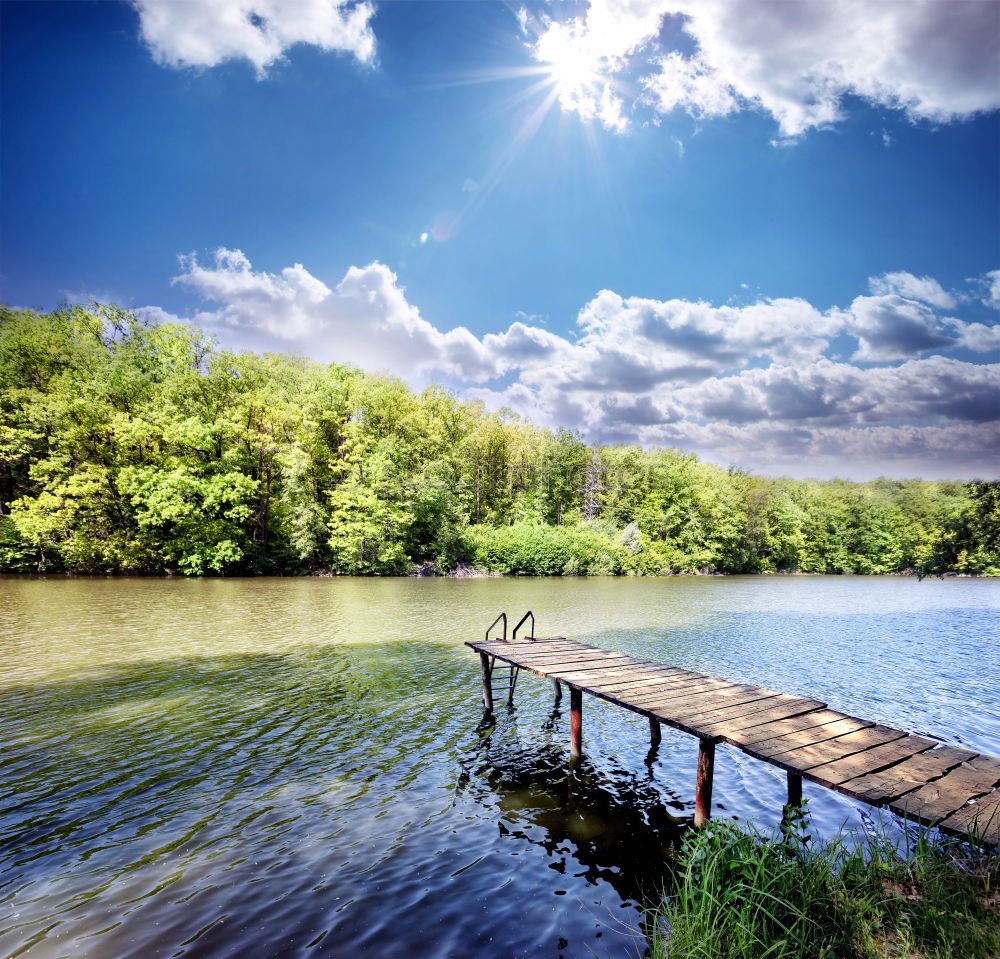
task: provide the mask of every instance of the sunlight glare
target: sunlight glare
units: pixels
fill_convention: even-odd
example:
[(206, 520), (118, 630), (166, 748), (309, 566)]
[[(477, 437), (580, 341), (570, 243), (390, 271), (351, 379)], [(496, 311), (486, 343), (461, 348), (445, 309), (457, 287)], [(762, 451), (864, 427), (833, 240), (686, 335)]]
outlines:
[(571, 98), (593, 87), (600, 79), (600, 57), (587, 49), (573, 30), (553, 24), (539, 40), (535, 53), (536, 58), (543, 63), (556, 87), (559, 95)]

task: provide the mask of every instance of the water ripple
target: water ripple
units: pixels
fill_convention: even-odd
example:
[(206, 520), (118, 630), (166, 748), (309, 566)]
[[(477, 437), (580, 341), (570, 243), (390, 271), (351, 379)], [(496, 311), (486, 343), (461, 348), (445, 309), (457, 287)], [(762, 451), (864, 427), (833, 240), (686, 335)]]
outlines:
[[(586, 700), (584, 760), (572, 768), (567, 753), (567, 714), (553, 704), (549, 684), (523, 678), (512, 709), (499, 708), (494, 723), (479, 724), (477, 661), (462, 645), (500, 610), (535, 609), (542, 628), (643, 656), (825, 699), (834, 707), (1000, 754), (1000, 657), (988, 637), (1000, 632), (1000, 584), (975, 581), (924, 582), (851, 578), (608, 581), (216, 580), (190, 581), (0, 578), (0, 653), (0, 951), (29, 957), (268, 956), (618, 956), (642, 951), (644, 907), (670, 882), (670, 853), (690, 823), (697, 743), (672, 732), (651, 752), (645, 720), (605, 703)], [(783, 773), (724, 747), (718, 753), (715, 800), (720, 814), (774, 823), (784, 798)], [(829, 833), (858, 814), (855, 803), (806, 785), (818, 829)]]

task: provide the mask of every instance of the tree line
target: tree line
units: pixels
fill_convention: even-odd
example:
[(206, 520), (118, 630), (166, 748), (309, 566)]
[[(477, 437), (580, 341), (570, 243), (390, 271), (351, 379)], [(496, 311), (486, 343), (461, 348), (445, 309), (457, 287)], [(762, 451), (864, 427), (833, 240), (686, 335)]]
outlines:
[(540, 429), (509, 411), (494, 412), (433, 386), (417, 394), (396, 378), (295, 356), (226, 352), (196, 327), (147, 320), (115, 306), (68, 306), (48, 313), (0, 308), (0, 571), (222, 574), (277, 573), (405, 574), (417, 569), (446, 573), (461, 565), (503, 573), (650, 575), (693, 572), (958, 573), (1000, 575), (1000, 484), (878, 480), (867, 482), (772, 479), (711, 465), (682, 450), (586, 445), (574, 431)]

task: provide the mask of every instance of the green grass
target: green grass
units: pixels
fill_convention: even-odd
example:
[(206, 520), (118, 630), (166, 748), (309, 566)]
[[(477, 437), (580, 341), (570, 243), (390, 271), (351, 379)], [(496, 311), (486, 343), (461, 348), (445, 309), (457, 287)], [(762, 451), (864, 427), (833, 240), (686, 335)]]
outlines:
[(767, 835), (738, 823), (718, 821), (686, 840), (680, 853), (675, 889), (654, 918), (650, 959), (906, 959), (997, 959), (1000, 955), (1000, 858), (965, 844), (935, 838), (926, 830), (906, 841), (902, 849), (876, 826), (849, 843), (843, 836), (824, 844), (806, 841), (807, 822), (804, 813), (782, 833)]

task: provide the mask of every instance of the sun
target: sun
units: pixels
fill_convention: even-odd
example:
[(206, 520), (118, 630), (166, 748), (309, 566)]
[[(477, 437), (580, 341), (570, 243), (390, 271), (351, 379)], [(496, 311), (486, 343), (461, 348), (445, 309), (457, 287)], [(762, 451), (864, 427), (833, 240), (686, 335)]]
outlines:
[(575, 32), (563, 25), (557, 24), (551, 26), (539, 40), (534, 55), (543, 65), (560, 96), (572, 98), (594, 87), (601, 78), (601, 58), (590, 51)]

